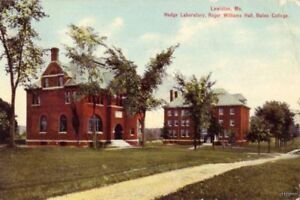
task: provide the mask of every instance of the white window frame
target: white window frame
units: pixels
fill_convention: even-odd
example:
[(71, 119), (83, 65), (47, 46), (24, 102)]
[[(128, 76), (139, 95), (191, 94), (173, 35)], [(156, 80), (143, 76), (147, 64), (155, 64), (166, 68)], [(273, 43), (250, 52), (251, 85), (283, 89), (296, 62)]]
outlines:
[(184, 109), (182, 109), (181, 112), (181, 116), (185, 116), (187, 114), (185, 112), (187, 111)]
[(229, 126), (230, 124), (230, 127), (235, 127), (235, 120), (231, 119), (230, 122)]
[(181, 126), (184, 127), (186, 126), (186, 120), (181, 120)]
[(218, 121), (220, 125), (223, 125), (224, 121), (223, 119), (219, 119)]
[(185, 132), (185, 137), (189, 137), (189, 129), (186, 129)]
[(223, 115), (222, 116), (224, 115), (224, 109), (223, 108), (219, 108), (218, 111), (219, 115)]
[(234, 108), (230, 108), (230, 115), (235, 115), (235, 109)]
[(65, 93), (65, 104), (70, 104), (71, 102), (71, 92), (67, 91)]
[(173, 123), (172, 124), (172, 120), (169, 120), (167, 121), (168, 127), (172, 127)]
[(48, 88), (49, 86), (49, 79), (47, 78), (44, 79), (45, 83), (45, 88)]
[(168, 134), (171, 139), (173, 135), (173, 130), (168, 130)]
[(168, 110), (167, 113), (168, 116), (172, 116), (172, 111), (170, 110)]
[(181, 129), (181, 137), (185, 137), (185, 130), (183, 129)]
[(174, 120), (174, 126), (177, 127), (178, 127), (179, 123), (178, 124), (178, 120)]
[(190, 120), (188, 118), (185, 123), (187, 128), (188, 127), (190, 126)]
[(174, 116), (177, 117), (179, 115), (178, 110), (174, 110)]
[(177, 133), (176, 132), (178, 131), (174, 130), (173, 131), (173, 138), (177, 138)]

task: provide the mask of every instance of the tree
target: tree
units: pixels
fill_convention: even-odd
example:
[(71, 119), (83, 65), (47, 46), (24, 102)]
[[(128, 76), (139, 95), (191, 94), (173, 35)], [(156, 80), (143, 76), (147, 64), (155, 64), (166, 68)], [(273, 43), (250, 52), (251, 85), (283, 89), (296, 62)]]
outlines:
[(42, 65), (42, 56), (43, 52), (41, 48), (37, 47), (33, 40), (38, 39), (38, 34), (32, 26), (32, 21), (38, 21), (46, 16), (38, 0), (5, 0), (0, 2), (0, 41), (4, 51), (0, 54), (0, 59), (5, 58), (6, 62), (5, 69), (8, 74), (10, 79), (11, 99), (10, 103), (11, 105), (11, 113), (9, 122), (10, 126), (10, 147), (15, 147), (14, 137), (15, 139), (15, 106), (16, 92), (19, 85), (23, 85), (30, 81), (30, 78), (35, 77), (37, 70), (37, 66)]
[[(102, 81), (100, 68), (104, 66), (101, 62), (97, 62), (96, 59), (95, 52), (99, 46), (106, 46), (104, 43), (105, 37), (100, 37), (95, 33), (93, 28), (89, 27), (78, 27), (74, 25), (70, 25), (70, 30), (69, 34), (73, 41), (76, 46), (65, 46), (67, 51), (66, 55), (70, 58), (72, 63), (77, 67), (79, 67), (79, 71), (83, 76), (87, 76), (87, 82), (80, 84), (79, 88), (80, 92), (83, 97), (89, 97), (92, 99), (93, 107), (92, 125), (93, 135), (93, 146), (96, 150), (97, 146), (96, 124), (96, 107), (97, 99), (103, 92), (101, 85)], [(74, 129), (78, 131), (80, 123), (76, 107), (73, 102), (71, 109), (73, 114), (72, 122)]]
[(253, 116), (252, 118), (251, 116), (250, 126), (250, 130), (246, 138), (252, 142), (257, 142), (258, 146), (258, 154), (260, 154), (260, 143), (263, 141), (267, 141), (268, 143), (268, 153), (270, 153), (270, 133), (268, 125), (262, 118), (257, 116)]
[(275, 137), (275, 143), (276, 147), (281, 147), (282, 143), (286, 143), (286, 141), (290, 139), (290, 133), (289, 129), (293, 123), (293, 118), (294, 114), (289, 110), (289, 106), (285, 103), (283, 102), (273, 101), (269, 101), (271, 102), (267, 102), (261, 107), (256, 108), (255, 115), (262, 118), (267, 125), (270, 129), (271, 134)]
[[(0, 143), (6, 143), (8, 141), (9, 137), (9, 133), (10, 125), (9, 121), (12, 113), (11, 112), (11, 108), (10, 104), (4, 101), (0, 98)], [(15, 121), (15, 129), (18, 126), (17, 121)]]
[[(163, 100), (157, 99), (153, 96), (154, 92), (162, 82), (162, 79), (165, 74), (166, 66), (171, 65), (172, 56), (178, 45), (169, 47), (166, 51), (163, 51), (150, 60), (143, 75), (139, 75), (136, 70), (137, 66), (125, 57), (121, 49), (114, 47), (109, 47), (103, 43), (104, 37), (100, 37), (89, 27), (79, 27), (72, 25), (71, 28), (73, 32), (74, 43), (76, 44), (76, 48), (67, 47), (68, 55), (76, 65), (77, 64), (82, 67), (87, 66), (94, 66), (93, 69), (105, 68), (113, 71), (115, 76), (108, 87), (110, 94), (117, 94), (124, 95), (124, 107), (128, 114), (135, 115), (135, 114), (139, 115), (143, 139), (142, 140), (144, 143), (144, 136), (146, 112), (147, 111), (155, 108), (161, 104)], [(106, 48), (105, 56), (101, 59), (97, 58), (94, 54), (98, 47), (102, 46)]]
[(213, 114), (212, 112), (210, 118), (209, 126), (207, 130), (209, 136), (212, 143), (214, 149), (214, 143), (215, 137), (219, 135), (223, 130), (223, 127), (219, 124), (218, 120)]
[(169, 132), (168, 127), (165, 123), (162, 129), (161, 127), (161, 137), (164, 139), (169, 139)]
[(106, 65), (110, 68), (115, 72), (115, 79), (111, 82), (109, 87), (113, 93), (121, 93), (126, 94), (124, 103), (126, 111), (131, 115), (135, 114), (139, 114), (142, 133), (142, 144), (146, 143), (145, 142), (145, 127), (146, 111), (148, 111), (156, 108), (164, 102), (162, 99), (156, 99), (153, 94), (161, 83), (166, 71), (166, 67), (172, 63), (172, 56), (174, 52), (178, 45), (170, 47), (158, 54), (153, 58), (152, 57), (147, 65), (143, 75), (137, 74), (136, 70), (137, 66), (131, 61), (126, 58), (122, 53), (121, 49), (113, 48), (109, 48), (106, 53), (108, 56), (106, 59)]
[(200, 141), (202, 129), (208, 127), (212, 110), (213, 105), (217, 102), (217, 98), (216, 94), (212, 91), (212, 87), (216, 83), (210, 80), (211, 74), (201, 77), (199, 80), (193, 75), (190, 81), (186, 81), (184, 76), (180, 74), (176, 74), (177, 88), (180, 92), (181, 91), (184, 98), (186, 104), (190, 105), (191, 118), (193, 119), (194, 133), (193, 137), (194, 143), (194, 150), (196, 150), (198, 141)]

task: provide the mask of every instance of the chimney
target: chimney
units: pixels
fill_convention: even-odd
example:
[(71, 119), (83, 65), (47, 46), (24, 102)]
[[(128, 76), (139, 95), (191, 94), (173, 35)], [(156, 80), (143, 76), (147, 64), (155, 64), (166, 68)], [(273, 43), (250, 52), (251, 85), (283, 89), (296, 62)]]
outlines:
[(51, 61), (58, 61), (58, 57), (59, 49), (54, 47), (52, 48), (51, 49)]
[(174, 98), (175, 100), (178, 96), (178, 91), (174, 91)]
[(173, 90), (170, 90), (170, 102), (174, 101), (173, 100)]

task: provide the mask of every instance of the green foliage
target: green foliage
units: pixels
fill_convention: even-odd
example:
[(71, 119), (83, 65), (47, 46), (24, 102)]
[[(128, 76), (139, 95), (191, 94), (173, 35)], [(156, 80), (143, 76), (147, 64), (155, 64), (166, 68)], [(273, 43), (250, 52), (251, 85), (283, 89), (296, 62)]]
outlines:
[(156, 99), (153, 95), (153, 93), (158, 87), (162, 82), (162, 78), (165, 76), (166, 67), (172, 63), (172, 56), (174, 52), (178, 45), (172, 46), (158, 54), (153, 58), (152, 57), (147, 65), (143, 76), (139, 75), (136, 70), (137, 66), (131, 61), (126, 58), (122, 53), (121, 49), (113, 48), (109, 48), (106, 52), (106, 64), (109, 68), (113, 70), (115, 74), (115, 78), (111, 83), (109, 87), (113, 93), (121, 93), (126, 94), (125, 104), (125, 108), (129, 113), (134, 114), (138, 113), (145, 114), (146, 111), (153, 109), (160, 105), (163, 101), (160, 99)]
[(42, 58), (43, 50), (36, 45), (34, 41), (38, 38), (38, 34), (32, 26), (32, 21), (38, 21), (46, 16), (38, 0), (5, 0), (0, 2), (0, 41), (4, 51), (0, 55), (0, 60), (2, 59), (6, 60), (5, 69), (9, 76), (11, 91), (11, 103), (12, 113), (10, 119), (10, 146), (14, 148), (15, 144), (14, 140), (15, 134), (15, 105), (16, 91), (19, 85), (20, 84), (25, 85), (29, 83), (32, 78), (36, 78), (37, 68), (43, 63)]
[[(87, 96), (91, 96), (93, 100), (93, 116), (95, 116), (96, 97), (103, 93), (103, 90), (101, 86), (102, 81), (101, 72), (101, 68), (105, 65), (96, 60), (95, 52), (99, 46), (106, 46), (103, 41), (107, 38), (103, 37), (99, 37), (97, 33), (95, 33), (94, 29), (90, 27), (79, 27), (75, 25), (70, 25), (69, 35), (73, 41), (73, 46), (65, 46), (67, 52), (66, 56), (70, 58), (72, 63), (75, 64), (75, 67), (79, 67), (79, 72), (83, 75), (87, 76), (87, 82), (79, 85), (80, 90), (79, 92), (82, 98)], [(76, 107), (76, 105), (71, 105), (72, 113), (72, 122), (73, 126), (76, 131), (78, 138), (79, 136), (78, 132), (80, 123)], [(93, 124), (93, 144), (94, 148), (97, 148), (97, 138), (95, 128), (95, 124)]]
[(163, 127), (161, 130), (161, 137), (164, 139), (169, 139), (169, 132), (168, 127), (165, 123)]
[[(11, 117), (12, 113), (11, 107), (10, 104), (4, 101), (0, 98), (0, 143), (5, 143), (8, 141), (9, 137), (10, 123), (9, 121)], [(17, 131), (18, 124), (16, 120), (15, 121), (15, 128)]]
[(252, 142), (254, 142), (269, 141), (271, 136), (270, 131), (270, 127), (269, 129), (268, 123), (265, 122), (262, 118), (257, 116), (253, 116), (252, 118), (251, 116), (250, 126), (250, 130), (246, 138)]
[(202, 77), (198, 80), (194, 74), (191, 79), (192, 80), (186, 81), (184, 76), (180, 74), (176, 74), (176, 78), (178, 86), (176, 88), (182, 92), (186, 104), (190, 105), (190, 111), (194, 126), (194, 147), (196, 150), (196, 140), (200, 138), (201, 130), (204, 128), (208, 128), (211, 116), (212, 108), (215, 103), (217, 103), (217, 98), (216, 94), (212, 91), (212, 87), (216, 83), (210, 80), (211, 74)]
[(11, 114), (11, 109), (10, 105), (7, 102), (3, 101), (0, 97), (0, 143), (2, 143), (6, 141), (9, 137), (9, 118)]
[(291, 139), (291, 135), (289, 129), (293, 123), (294, 125), (293, 118), (294, 114), (290, 111), (289, 107), (286, 103), (282, 102), (274, 101), (269, 101), (271, 102), (266, 102), (262, 107), (258, 107), (255, 112), (255, 115), (261, 118), (266, 126), (270, 129), (270, 131), (273, 135), (273, 136), (279, 140), (287, 141), (287, 140)]
[(223, 131), (223, 127), (219, 124), (218, 119), (212, 114), (211, 113), (210, 119), (209, 126), (207, 130), (209, 136), (210, 136), (212, 143), (214, 140), (215, 136), (216, 136), (220, 135)]
[(39, 1), (35, 0), (17, 0), (13, 1), (1, 1), (0, 8), (0, 40), (3, 47), (4, 51), (0, 58), (5, 57), (7, 62), (5, 68), (7, 73), (9, 73), (14, 89), (18, 86), (19, 83), (26, 84), (32, 77), (36, 77), (37, 67), (43, 63), (42, 58), (43, 50), (34, 44), (34, 40), (38, 39), (38, 34), (32, 26), (32, 20), (38, 21), (47, 15), (43, 11)]
[[(124, 104), (125, 109), (130, 115), (139, 114), (141, 115), (142, 132), (144, 132), (144, 124), (146, 113), (146, 111), (155, 108), (161, 104), (163, 100), (157, 99), (153, 96), (153, 92), (157, 89), (158, 85), (162, 83), (162, 79), (165, 74), (166, 66), (171, 65), (172, 56), (175, 50), (178, 46), (172, 46), (158, 54), (153, 58), (150, 59), (143, 76), (139, 75), (136, 70), (137, 66), (125, 57), (121, 49), (114, 47), (108, 47), (103, 41), (107, 38), (103, 37), (99, 37), (92, 27), (78, 27), (74, 25), (71, 25), (69, 34), (73, 40), (75, 46), (71, 47), (66, 45), (67, 55), (72, 61), (72, 62), (83, 69), (82, 74), (86, 69), (88, 75), (89, 83), (83, 86), (85, 92), (94, 95), (99, 91), (101, 92), (101, 88), (99, 84), (101, 81), (101, 75), (100, 70), (104, 68), (111, 70), (114, 74), (114, 78), (110, 83), (108, 87), (110, 94), (124, 95)], [(105, 56), (100, 59), (95, 56), (95, 51), (101, 46), (106, 49)], [(96, 87), (98, 83), (99, 87)]]

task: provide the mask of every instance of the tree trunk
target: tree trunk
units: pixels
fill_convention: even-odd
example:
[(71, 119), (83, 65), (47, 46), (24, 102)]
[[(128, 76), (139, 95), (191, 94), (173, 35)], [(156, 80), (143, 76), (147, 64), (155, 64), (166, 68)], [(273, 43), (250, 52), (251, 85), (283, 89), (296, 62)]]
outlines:
[(9, 147), (14, 148), (16, 147), (15, 140), (15, 101), (16, 91), (13, 87), (14, 86), (10, 86), (12, 87), (11, 91), (11, 113), (9, 121), (10, 121), (10, 134)]
[(193, 142), (194, 146), (194, 150), (198, 149), (197, 148), (197, 137), (198, 139), (197, 134), (198, 136), (197, 131), (198, 127), (195, 123), (194, 128), (194, 141)]
[(275, 148), (279, 148), (279, 140), (276, 136), (275, 139)]
[(96, 127), (96, 123), (95, 125), (96, 121), (96, 116), (95, 112), (96, 104), (96, 99), (94, 98), (96, 98), (94, 95), (93, 100), (93, 121), (92, 125), (93, 131), (93, 148), (96, 149), (97, 149), (97, 142)]
[(144, 147), (146, 142), (145, 139), (145, 125), (146, 111), (143, 111), (142, 114), (141, 125), (142, 139), (142, 144), (140, 144)]
[(258, 153), (260, 156), (260, 138), (258, 141)]

